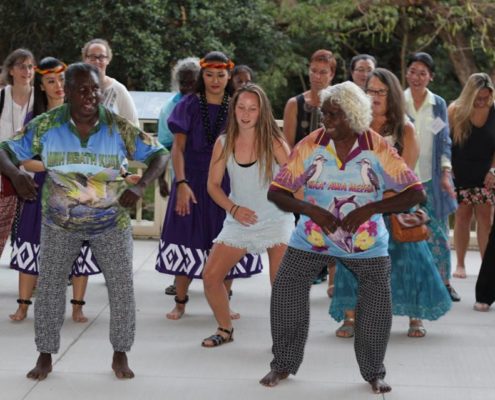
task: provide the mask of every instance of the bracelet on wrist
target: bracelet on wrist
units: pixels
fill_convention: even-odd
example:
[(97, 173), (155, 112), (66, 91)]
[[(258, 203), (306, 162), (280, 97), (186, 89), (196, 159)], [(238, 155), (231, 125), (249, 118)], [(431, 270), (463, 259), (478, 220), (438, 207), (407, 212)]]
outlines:
[(232, 217), (235, 218), (235, 215), (238, 210), (240, 207), (239, 205), (236, 205), (236, 207), (234, 211), (233, 212)]
[(238, 205), (235, 204), (234, 203), (230, 209), (229, 214), (233, 215), (232, 214), (233, 209)]
[(189, 184), (189, 181), (186, 179), (181, 179), (183, 180), (176, 181), (175, 184), (176, 187), (179, 186), (179, 185), (184, 183)]

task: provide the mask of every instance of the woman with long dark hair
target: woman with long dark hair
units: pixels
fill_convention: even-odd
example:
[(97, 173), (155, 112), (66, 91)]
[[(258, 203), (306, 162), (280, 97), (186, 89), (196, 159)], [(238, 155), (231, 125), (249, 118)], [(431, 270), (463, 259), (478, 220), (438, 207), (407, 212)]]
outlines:
[[(187, 293), (189, 285), (193, 278), (201, 278), (203, 269), (214, 239), (221, 230), (226, 212), (212, 200), (207, 191), (208, 170), (215, 141), (225, 127), (230, 97), (232, 93), (230, 79), (233, 63), (226, 55), (218, 50), (207, 54), (200, 62), (201, 69), (195, 93), (187, 95), (177, 104), (168, 120), (169, 129), (175, 134), (171, 154), (175, 175), (172, 186), (159, 247), (156, 269), (160, 272), (176, 276), (176, 288), (175, 305), (172, 311), (166, 317), (174, 320), (180, 319), (184, 313), (188, 297)], [(259, 256), (246, 255), (238, 267), (234, 266), (226, 278), (230, 280), (235, 277), (245, 277), (261, 271), (261, 262)], [(222, 187), (226, 193), (230, 192), (229, 182), (226, 175), (222, 181)]]

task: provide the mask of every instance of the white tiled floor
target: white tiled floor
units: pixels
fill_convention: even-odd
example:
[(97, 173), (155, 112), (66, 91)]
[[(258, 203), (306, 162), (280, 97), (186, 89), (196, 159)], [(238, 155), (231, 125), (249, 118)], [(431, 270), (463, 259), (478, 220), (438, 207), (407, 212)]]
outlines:
[[(128, 357), (137, 377), (127, 382), (118, 381), (111, 372), (110, 365), (112, 352), (108, 339), (109, 312), (104, 282), (102, 276), (90, 277), (85, 313), (91, 318), (87, 324), (75, 324), (68, 317), (62, 331), (62, 348), (56, 359), (53, 372), (44, 382), (33, 382), (24, 377), (37, 357), (33, 340), (33, 318), (31, 309), (28, 319), (21, 323), (11, 323), (7, 315), (15, 310), (17, 294), (17, 274), (7, 268), (9, 250), (4, 251), (0, 266), (0, 400), (86, 399), (206, 400), (263, 399), (379, 399), (360, 378), (353, 351), (352, 340), (337, 339), (333, 333), (338, 326), (327, 314), (329, 302), (324, 284), (313, 286), (311, 328), (304, 362), (298, 374), (272, 390), (263, 387), (256, 382), (267, 372), (270, 359), (269, 298), (270, 287), (267, 274), (234, 282), (233, 309), (241, 313), (242, 318), (235, 322), (235, 342), (217, 349), (200, 348), (200, 340), (213, 332), (216, 326), (202, 292), (202, 282), (192, 282), (187, 315), (180, 321), (168, 321), (164, 315), (172, 306), (172, 298), (163, 294), (163, 290), (173, 278), (154, 272), (154, 265), (157, 248), (157, 241), (135, 241), (135, 284), (137, 303), (137, 332), (135, 345)], [(495, 344), (493, 340), (495, 323), (493, 311), (481, 313), (472, 311), (475, 279), (480, 263), (479, 254), (470, 251), (468, 255), (468, 279), (451, 281), (463, 298), (448, 315), (436, 322), (425, 324), (429, 332), (423, 340), (406, 338), (407, 318), (395, 318), (386, 361), (388, 372), (387, 379), (393, 386), (393, 391), (385, 399), (480, 400), (495, 399)]]

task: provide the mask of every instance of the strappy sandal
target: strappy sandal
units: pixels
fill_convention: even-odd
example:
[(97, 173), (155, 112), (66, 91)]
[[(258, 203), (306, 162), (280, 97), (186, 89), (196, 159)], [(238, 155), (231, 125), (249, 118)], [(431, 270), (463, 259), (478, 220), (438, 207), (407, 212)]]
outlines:
[(343, 325), (338, 328), (335, 333), (337, 337), (346, 339), (354, 337), (355, 333), (355, 319), (353, 318), (345, 318), (344, 321)]
[(422, 323), (421, 320), (415, 319), (411, 319), (410, 321), (410, 325), (408, 331), (407, 336), (413, 338), (420, 338), (425, 337), (425, 336), (427, 332)]
[[(218, 326), (217, 331), (223, 332), (228, 334), (227, 338), (219, 334), (214, 334), (206, 338), (202, 341), (202, 346), (207, 348), (211, 347), (215, 347), (228, 343), (232, 342), (234, 340), (233, 337), (234, 327), (230, 330), (223, 328), (219, 327)], [(211, 345), (205, 343), (208, 341), (211, 341)]]

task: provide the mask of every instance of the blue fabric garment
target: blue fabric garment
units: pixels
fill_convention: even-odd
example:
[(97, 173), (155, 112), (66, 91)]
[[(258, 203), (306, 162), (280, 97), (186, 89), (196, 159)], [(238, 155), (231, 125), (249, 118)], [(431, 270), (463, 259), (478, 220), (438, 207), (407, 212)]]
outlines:
[(435, 264), (444, 282), (446, 282), (450, 279), (451, 273), (451, 259), (449, 239), (449, 233), (448, 220), (447, 216), (440, 218), (438, 218), (434, 212), (434, 197), (433, 193), (434, 189), (434, 185), (432, 181), (427, 181), (424, 186), (427, 196), (427, 201), (425, 209), (430, 218), (429, 228), (430, 232), (430, 236), (428, 240), (428, 245), (433, 256)]
[[(339, 159), (332, 138), (322, 128), (311, 133), (294, 148), (287, 164), (282, 168), (273, 181), (270, 190), (285, 190), (293, 193), (304, 186), (304, 200), (309, 203), (316, 204), (328, 210), (339, 220), (343, 220), (348, 213), (369, 203), (381, 200), (386, 189), (399, 193), (410, 188), (423, 189), (418, 179), (404, 161), (388, 143), (377, 132), (367, 131), (357, 136), (353, 147), (343, 161)], [(362, 223), (354, 233), (347, 232), (339, 226), (336, 231), (325, 235), (320, 227), (306, 215), (301, 215), (288, 246), (303, 250), (327, 254), (342, 258), (371, 258), (387, 256), (388, 232), (383, 222), (381, 214), (374, 214), (369, 220)]]
[[(449, 194), (442, 190), (441, 183), (442, 168), (441, 167), (441, 159), (443, 155), (449, 159), (451, 159), (451, 141), (447, 113), (447, 108), (445, 100), (438, 95), (434, 94), (436, 102), (433, 108), (434, 118), (439, 117), (446, 123), (445, 127), (439, 132), (435, 136), (433, 147), (432, 180), (433, 180), (433, 211), (436, 218), (443, 219), (452, 213), (457, 209), (457, 204), (456, 200), (449, 196)], [(453, 182), (451, 181), (452, 186), (453, 188)]]
[(151, 137), (132, 125), (129, 121), (110, 112), (100, 105), (98, 122), (87, 137), (81, 137), (71, 118), (69, 103), (35, 117), (17, 136), (1, 144), (14, 158), (17, 163), (39, 155), (48, 174), (42, 192), (42, 213), (48, 225), (56, 225), (72, 231), (83, 231), (92, 235), (117, 226), (125, 230), (130, 224), (128, 213), (117, 201), (128, 186), (119, 173), (129, 158), (147, 163), (159, 154), (167, 154), (166, 150)]
[(171, 149), (173, 142), (174, 135), (170, 130), (168, 126), (168, 119), (172, 112), (175, 107), (183, 97), (182, 93), (178, 92), (170, 99), (164, 104), (160, 111), (158, 122), (158, 141), (165, 147), (169, 150)]
[[(396, 242), (390, 235), (389, 244), (389, 251), (392, 263), (391, 278), (393, 314), (429, 320), (436, 320), (446, 313), (451, 307), (451, 299), (435, 265), (433, 257), (426, 241), (405, 243)], [(337, 321), (343, 320), (345, 310), (353, 310), (356, 304), (357, 292), (357, 283), (355, 275), (337, 261), (334, 293), (330, 307), (329, 314)], [(388, 217), (384, 217), (388, 229), (390, 229), (390, 222)]]

